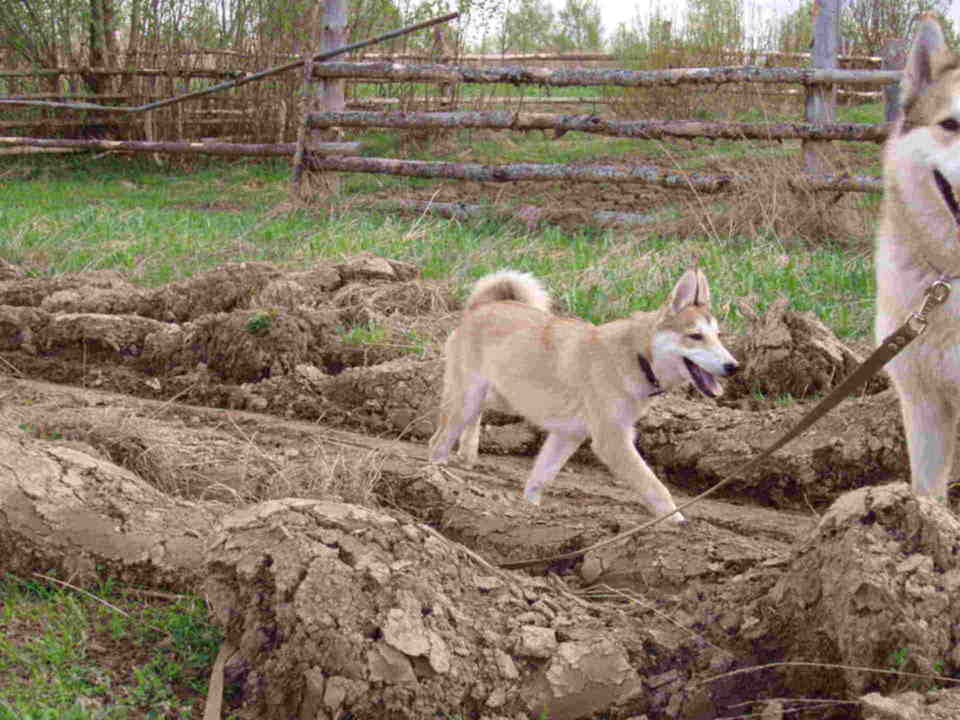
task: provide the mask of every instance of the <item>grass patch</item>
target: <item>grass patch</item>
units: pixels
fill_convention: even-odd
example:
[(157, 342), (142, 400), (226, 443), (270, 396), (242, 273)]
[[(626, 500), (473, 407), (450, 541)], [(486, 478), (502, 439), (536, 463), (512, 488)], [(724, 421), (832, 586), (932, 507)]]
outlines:
[(391, 328), (373, 322), (340, 329), (338, 334), (343, 343), (356, 346), (388, 345), (398, 348), (404, 352), (420, 357), (425, 356), (428, 350), (428, 344), (432, 341), (421, 332), (414, 328), (407, 329)]
[[(599, 323), (660, 304), (682, 270), (697, 260), (709, 275), (721, 321), (735, 330), (742, 323), (734, 301), (748, 295), (760, 311), (780, 295), (788, 296), (794, 309), (813, 311), (841, 337), (869, 335), (874, 289), (870, 253), (840, 243), (799, 241), (791, 216), (774, 209), (786, 222), (772, 230), (742, 222), (723, 224), (704, 213), (731, 212), (722, 203), (671, 198), (657, 206), (687, 224), (632, 231), (581, 226), (567, 229), (550, 225), (534, 230), (522, 224), (492, 217), (463, 221), (391, 215), (370, 210), (368, 199), (373, 191), (379, 197), (412, 185), (404, 179), (345, 175), (342, 196), (328, 207), (309, 209), (289, 204), (287, 161), (225, 163), (201, 160), (186, 167), (159, 169), (145, 157), (33, 155), (13, 159), (0, 181), (0, 257), (49, 273), (110, 268), (125, 272), (133, 281), (150, 286), (177, 280), (230, 261), (263, 260), (298, 266), (366, 251), (416, 263), (428, 278), (449, 280), (461, 294), (480, 275), (509, 266), (544, 277), (562, 310)], [(525, 158), (563, 162), (592, 157), (659, 153), (666, 163), (691, 168), (726, 154), (723, 163), (739, 166), (787, 174), (792, 170), (779, 157), (794, 150), (756, 147), (750, 143), (668, 144), (569, 134), (555, 141), (534, 133), (504, 142), (488, 136), (470, 146), (471, 160)], [(867, 218), (875, 214), (877, 199), (859, 197), (849, 203)], [(260, 322), (252, 319), (251, 333), (261, 331)], [(771, 205), (758, 194), (757, 207)]]
[(188, 597), (145, 601), (121, 593), (111, 583), (95, 589), (94, 594), (125, 611), (126, 616), (85, 595), (38, 579), (25, 579), (7, 575), (0, 579), (0, 597), (3, 602), (0, 629), (0, 720), (125, 720), (129, 718), (199, 718), (207, 687), (207, 678), (221, 640), (220, 630), (209, 624), (202, 600)]

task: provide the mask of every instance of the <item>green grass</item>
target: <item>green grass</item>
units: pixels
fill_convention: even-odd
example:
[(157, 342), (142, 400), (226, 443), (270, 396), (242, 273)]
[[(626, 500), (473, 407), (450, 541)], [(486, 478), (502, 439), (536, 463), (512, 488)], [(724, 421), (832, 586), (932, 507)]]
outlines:
[(404, 330), (392, 329), (372, 322), (347, 328), (339, 328), (338, 334), (342, 342), (349, 345), (361, 346), (380, 345), (391, 345), (413, 355), (424, 356), (427, 352), (428, 339), (414, 329)]
[(382, 326), (372, 323), (368, 324), (355, 326), (347, 330), (343, 330), (341, 334), (341, 338), (344, 343), (354, 345), (368, 345), (382, 343), (387, 339), (388, 334), (388, 330)]
[(520, 224), (493, 219), (462, 222), (427, 217), (409, 218), (364, 209), (362, 200), (371, 184), (381, 184), (381, 177), (345, 176), (342, 211), (312, 211), (288, 206), (288, 167), (285, 162), (199, 163), (186, 169), (161, 170), (143, 158), (93, 158), (89, 156), (36, 156), (15, 160), (0, 181), (0, 258), (38, 266), (49, 273), (110, 268), (125, 272), (133, 281), (150, 286), (176, 280), (229, 261), (264, 260), (300, 266), (365, 251), (417, 263), (427, 278), (450, 279), (459, 290), (483, 274), (507, 266), (532, 272), (545, 279), (564, 310), (598, 323), (661, 303), (681, 271), (697, 258), (709, 276), (721, 319), (738, 328), (741, 319), (731, 301), (745, 295), (756, 294), (760, 310), (783, 293), (797, 310), (812, 310), (841, 336), (865, 336), (869, 331), (874, 289), (870, 256), (830, 245), (808, 248), (781, 237), (749, 242), (735, 237), (671, 237), (589, 227), (568, 232), (551, 225), (533, 233)]
[(95, 589), (94, 594), (125, 611), (125, 615), (73, 590), (61, 588), (43, 580), (18, 578), (8, 574), (0, 580), (0, 720), (112, 720), (197, 717), (206, 694), (207, 678), (221, 640), (220, 631), (208, 623), (204, 603), (195, 597), (142, 603), (118, 592), (110, 583)]

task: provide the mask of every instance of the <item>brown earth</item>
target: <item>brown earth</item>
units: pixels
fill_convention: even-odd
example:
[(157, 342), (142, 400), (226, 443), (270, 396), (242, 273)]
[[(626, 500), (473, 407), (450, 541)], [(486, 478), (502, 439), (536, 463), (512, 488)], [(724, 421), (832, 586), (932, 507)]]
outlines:
[[(723, 496), (691, 507), (689, 526), (674, 531), (659, 527), (578, 561), (507, 572), (496, 563), (577, 550), (648, 518), (629, 488), (616, 483), (585, 446), (550, 487), (542, 508), (523, 504), (519, 493), (540, 433), (515, 417), (491, 415), (483, 433), (480, 465), (472, 470), (430, 467), (423, 452), (438, 394), (440, 341), (457, 320), (456, 303), (446, 288), (416, 280), (416, 268), (380, 258), (364, 258), (293, 272), (263, 263), (233, 264), (162, 289), (135, 288), (114, 272), (36, 278), (0, 265), (0, 527), (0, 570), (58, 569), (79, 580), (105, 573), (142, 585), (204, 592), (235, 653), (226, 666), (234, 711), (242, 718), (422, 718), (447, 713), (479, 718), (582, 717), (715, 718), (763, 712), (765, 717), (921, 717), (956, 700), (926, 692), (960, 674), (956, 604), (960, 527), (949, 511), (912, 498), (903, 484), (907, 467), (896, 400), (880, 380), (761, 466), (744, 475), (745, 462), (795, 422), (812, 403), (806, 396), (829, 390), (857, 359), (815, 319), (776, 305), (730, 346), (749, 363), (721, 404), (679, 393), (661, 398), (638, 426), (639, 448), (680, 499), (732, 476)], [(826, 663), (938, 675), (940, 680), (799, 666), (749, 669), (773, 662)], [(755, 388), (800, 398), (790, 405), (758, 405)]]

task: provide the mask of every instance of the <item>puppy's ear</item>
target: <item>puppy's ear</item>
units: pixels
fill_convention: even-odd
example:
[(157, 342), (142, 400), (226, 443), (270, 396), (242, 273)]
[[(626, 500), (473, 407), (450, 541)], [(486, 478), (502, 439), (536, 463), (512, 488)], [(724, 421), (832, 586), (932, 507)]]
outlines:
[[(677, 282), (672, 290), (668, 301), (668, 305), (673, 313), (678, 313), (688, 306), (698, 304), (698, 295), (700, 292), (700, 285), (699, 276), (702, 276), (699, 270), (691, 269), (685, 272)], [(706, 287), (707, 298), (709, 301), (709, 288)]]

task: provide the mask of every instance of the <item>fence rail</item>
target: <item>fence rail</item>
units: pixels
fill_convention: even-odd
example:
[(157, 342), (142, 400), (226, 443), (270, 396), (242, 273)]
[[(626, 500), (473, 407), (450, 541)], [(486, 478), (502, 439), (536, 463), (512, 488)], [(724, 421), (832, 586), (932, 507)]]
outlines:
[(446, 129), (461, 128), (515, 130), (551, 130), (560, 134), (570, 130), (610, 136), (655, 139), (667, 137), (690, 138), (778, 140), (793, 139), (883, 142), (888, 134), (888, 124), (832, 123), (828, 124), (796, 123), (738, 123), (691, 121), (624, 121), (593, 115), (562, 115), (505, 111), (412, 112), (396, 113), (364, 111), (307, 113), (306, 120), (308, 126), (317, 128), (344, 127), (410, 129)]
[[(228, 156), (293, 156), (296, 148), (296, 143), (256, 144), (246, 144), (211, 141), (205, 142), (122, 141), (87, 139), (82, 140), (14, 137), (0, 137), (0, 147), (15, 147), (20, 146), (46, 148), (95, 149), (110, 151), (183, 154), (204, 154)], [(323, 143), (311, 148), (311, 152), (321, 155), (351, 156), (359, 154), (364, 146), (359, 142), (344, 142), (342, 143)]]
[[(653, 166), (624, 166), (608, 164), (572, 165), (553, 163), (516, 163), (493, 165), (470, 163), (406, 160), (392, 158), (332, 156), (314, 159), (309, 163), (310, 169), (322, 171), (327, 170), (396, 175), (411, 177), (456, 179), (483, 182), (544, 181), (561, 181), (607, 183), (633, 183), (673, 189), (685, 189), (707, 194), (714, 194), (738, 187), (755, 187), (758, 181), (756, 177), (735, 175), (713, 175), (695, 172), (668, 170)], [(800, 175), (791, 182), (792, 187), (809, 191), (856, 192), (878, 192), (883, 188), (880, 179), (867, 176)]]
[(590, 86), (604, 86), (638, 88), (673, 86), (684, 84), (707, 85), (742, 83), (821, 85), (844, 84), (871, 87), (880, 87), (900, 81), (900, 71), (871, 71), (805, 68), (767, 68), (748, 66), (701, 68), (683, 68), (662, 70), (586, 69), (582, 68), (482, 67), (454, 66), (438, 64), (406, 64), (394, 62), (364, 62), (335, 61), (313, 65), (314, 79), (335, 79), (348, 78), (402, 82), (416, 82), (487, 84), (531, 84), (555, 87)]

